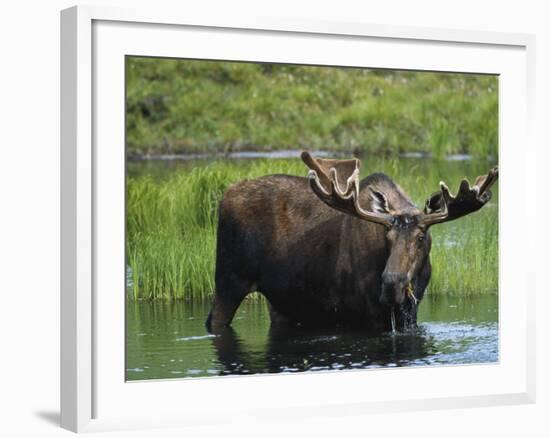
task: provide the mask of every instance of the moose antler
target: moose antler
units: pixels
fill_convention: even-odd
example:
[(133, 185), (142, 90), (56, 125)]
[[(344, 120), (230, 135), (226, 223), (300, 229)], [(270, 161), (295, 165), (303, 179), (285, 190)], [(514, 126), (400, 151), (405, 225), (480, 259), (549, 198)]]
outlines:
[(441, 191), (433, 194), (425, 203), (423, 222), (426, 226), (453, 220), (474, 212), (483, 207), (491, 198), (492, 194), (490, 188), (498, 178), (498, 167), (496, 166), (490, 170), (488, 174), (477, 177), (473, 186), (470, 185), (467, 179), (463, 179), (460, 184), (458, 192), (456, 196), (451, 195), (448, 187), (444, 182), (440, 182), (440, 187)]
[(332, 207), (365, 220), (390, 227), (392, 223), (392, 215), (383, 213), (363, 210), (359, 204), (359, 169), (360, 163), (358, 159), (345, 160), (341, 160), (314, 158), (307, 152), (302, 152), (301, 157), (305, 164), (311, 169), (308, 174), (311, 188), (323, 202)]

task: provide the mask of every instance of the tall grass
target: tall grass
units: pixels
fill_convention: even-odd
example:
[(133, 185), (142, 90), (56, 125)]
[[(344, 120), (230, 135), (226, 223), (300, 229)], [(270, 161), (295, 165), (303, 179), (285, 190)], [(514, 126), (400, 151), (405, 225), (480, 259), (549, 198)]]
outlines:
[(463, 218), (458, 222), (433, 227), (432, 233), (433, 243), (431, 254), (431, 259), (433, 274), (429, 287), (429, 293), (447, 293), (464, 295), (484, 293), (498, 293), (498, 223), (496, 206), (490, 204), (483, 210), (472, 216)]
[(468, 74), (401, 71), (186, 60), (127, 57), (127, 137), (129, 154), (139, 156), (162, 153), (211, 152), (238, 150), (266, 150), (306, 148), (324, 150), (387, 155), (410, 151), (430, 152), (439, 157), (450, 154), (467, 153), (481, 157), (498, 155), (498, 80), (496, 76)]
[[(214, 289), (215, 242), (218, 204), (225, 189), (232, 183), (243, 179), (276, 173), (305, 175), (305, 166), (297, 160), (257, 160), (246, 162), (217, 161), (204, 166), (174, 172), (162, 179), (149, 176), (129, 177), (127, 181), (127, 233), (128, 295), (134, 299), (202, 299), (210, 296)], [(433, 244), (431, 255), (433, 274), (429, 289), (430, 293), (463, 295), (482, 293), (496, 293), (498, 285), (498, 244), (497, 191), (492, 202), (479, 212), (451, 223), (434, 226), (432, 230)], [(468, 175), (470, 179), (490, 169), (489, 163), (454, 163), (425, 160), (383, 160), (365, 161), (363, 175), (375, 171), (384, 171), (395, 179), (419, 205), (438, 187), (438, 182), (443, 178), (455, 189), (461, 177)]]

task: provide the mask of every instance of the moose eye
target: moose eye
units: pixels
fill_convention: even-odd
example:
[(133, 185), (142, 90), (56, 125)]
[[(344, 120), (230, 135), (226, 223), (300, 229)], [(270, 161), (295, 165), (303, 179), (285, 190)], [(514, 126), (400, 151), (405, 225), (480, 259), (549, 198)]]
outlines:
[(425, 238), (425, 235), (423, 234), (419, 234), (417, 239), (419, 243), (423, 242)]

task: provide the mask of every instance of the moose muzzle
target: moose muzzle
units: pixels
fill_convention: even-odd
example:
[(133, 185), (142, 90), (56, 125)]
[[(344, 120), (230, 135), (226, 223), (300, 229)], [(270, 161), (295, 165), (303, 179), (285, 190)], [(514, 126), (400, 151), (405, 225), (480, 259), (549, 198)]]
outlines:
[(400, 305), (404, 302), (406, 295), (406, 291), (409, 284), (408, 276), (405, 274), (394, 272), (384, 272), (382, 276), (382, 290), (380, 298), (381, 303), (389, 306)]

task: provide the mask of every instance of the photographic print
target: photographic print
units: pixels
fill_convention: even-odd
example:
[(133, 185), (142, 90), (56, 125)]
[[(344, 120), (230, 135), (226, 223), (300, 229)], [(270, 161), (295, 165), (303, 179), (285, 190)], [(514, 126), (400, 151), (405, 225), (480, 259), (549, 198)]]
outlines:
[(126, 380), (139, 380), (402, 367), (493, 363), (499, 361), (498, 266), (498, 75), (160, 58), (126, 56)]

